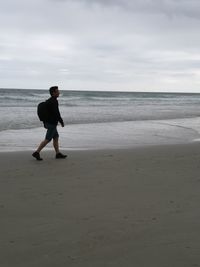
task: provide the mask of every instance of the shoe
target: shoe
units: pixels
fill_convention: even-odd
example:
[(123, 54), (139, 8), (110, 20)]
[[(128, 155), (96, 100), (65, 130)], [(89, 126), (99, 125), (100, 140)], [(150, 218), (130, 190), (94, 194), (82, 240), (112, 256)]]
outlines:
[(59, 152), (59, 153), (56, 154), (56, 159), (63, 159), (67, 157), (67, 155), (63, 155), (63, 154)]
[(40, 156), (39, 152), (35, 151), (37, 152), (35, 152), (31, 155), (35, 158), (37, 158), (35, 159), (39, 161), (43, 160)]

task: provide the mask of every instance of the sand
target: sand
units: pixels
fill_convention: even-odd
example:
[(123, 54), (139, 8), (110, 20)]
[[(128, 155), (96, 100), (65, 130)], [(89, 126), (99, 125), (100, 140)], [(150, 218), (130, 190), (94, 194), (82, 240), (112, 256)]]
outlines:
[(128, 267), (181, 267), (200, 266), (200, 144), (196, 144), (165, 146), (157, 146), (128, 150), (68, 151), (69, 158), (62, 160), (56, 160), (52, 151), (42, 152), (43, 161), (39, 162), (31, 158), (31, 152), (20, 152), (0, 153), (0, 164), (1, 168), (0, 181), (0, 267), (39, 267), (54, 266), (98, 267), (117, 266)]

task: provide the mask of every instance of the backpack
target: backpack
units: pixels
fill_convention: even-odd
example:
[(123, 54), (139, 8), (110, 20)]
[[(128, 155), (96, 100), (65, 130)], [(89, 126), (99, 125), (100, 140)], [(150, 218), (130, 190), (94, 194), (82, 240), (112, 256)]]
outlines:
[(41, 121), (46, 122), (48, 119), (48, 115), (47, 102), (45, 101), (46, 102), (42, 102), (38, 104), (37, 109), (37, 114), (40, 120)]

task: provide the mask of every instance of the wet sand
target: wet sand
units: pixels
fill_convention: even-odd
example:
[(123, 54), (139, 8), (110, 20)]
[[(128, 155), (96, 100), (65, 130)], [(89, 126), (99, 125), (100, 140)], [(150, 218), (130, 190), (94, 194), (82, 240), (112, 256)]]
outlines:
[(0, 153), (0, 164), (1, 168), (0, 185), (0, 266), (7, 267), (40, 267), (53, 266), (100, 267), (112, 266), (139, 267), (177, 267), (200, 266), (200, 213), (199, 209), (200, 197), (200, 145), (196, 143), (187, 145), (155, 146), (143, 148), (112, 150), (86, 151), (62, 151), (68, 153), (68, 158), (64, 160), (55, 160), (53, 150), (42, 153), (43, 161), (39, 162), (31, 157), (31, 152), (10, 152)]

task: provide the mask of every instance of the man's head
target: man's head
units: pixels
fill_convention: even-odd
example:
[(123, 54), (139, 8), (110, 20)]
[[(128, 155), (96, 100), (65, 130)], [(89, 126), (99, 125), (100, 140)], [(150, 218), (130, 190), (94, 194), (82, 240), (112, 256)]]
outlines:
[(51, 96), (55, 97), (59, 97), (59, 92), (60, 94), (58, 87), (59, 86), (52, 86), (51, 88), (50, 86), (49, 92)]

